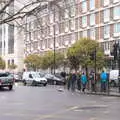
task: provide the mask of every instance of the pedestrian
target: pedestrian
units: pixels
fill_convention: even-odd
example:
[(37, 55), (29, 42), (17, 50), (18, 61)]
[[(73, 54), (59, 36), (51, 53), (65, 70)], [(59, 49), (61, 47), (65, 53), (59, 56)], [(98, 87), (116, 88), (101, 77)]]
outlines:
[(92, 70), (89, 75), (89, 79), (91, 83), (91, 91), (93, 92), (97, 91), (95, 89), (95, 74)]
[(100, 75), (101, 83), (101, 92), (106, 92), (107, 80), (107, 73), (103, 71), (102, 72)]
[(77, 88), (80, 92), (81, 88), (81, 73), (79, 71), (77, 74)]
[(69, 73), (67, 80), (67, 89), (70, 90), (71, 86), (72, 74), (73, 73)]
[(87, 81), (87, 77), (84, 73), (84, 71), (81, 76), (82, 89), (83, 92), (85, 92)]
[(72, 74), (71, 85), (71, 89), (73, 93), (75, 90), (75, 88), (77, 77), (75, 72), (73, 73)]

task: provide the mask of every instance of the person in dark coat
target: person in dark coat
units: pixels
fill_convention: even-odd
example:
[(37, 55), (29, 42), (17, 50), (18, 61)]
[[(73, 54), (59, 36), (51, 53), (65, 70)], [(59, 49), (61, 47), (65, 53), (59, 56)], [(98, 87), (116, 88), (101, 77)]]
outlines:
[(95, 92), (95, 74), (92, 70), (89, 75), (89, 79), (91, 83), (91, 91), (94, 92)]
[(74, 73), (72, 73), (71, 85), (71, 89), (74, 93), (75, 89), (75, 86), (77, 78), (75, 71)]

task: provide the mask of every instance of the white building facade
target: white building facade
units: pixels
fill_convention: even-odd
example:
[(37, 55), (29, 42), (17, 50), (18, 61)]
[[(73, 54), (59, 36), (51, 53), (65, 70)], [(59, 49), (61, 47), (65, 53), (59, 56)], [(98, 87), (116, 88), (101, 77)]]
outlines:
[[(8, 66), (12, 64), (17, 65), (17, 67), (14, 71), (14, 72), (19, 72), (23, 70), (23, 65), (24, 65), (23, 61), (24, 55), (24, 38), (23, 29), (21, 30), (20, 28), (16, 28), (15, 25), (16, 24), (6, 24), (8, 23), (0, 25), (0, 56), (5, 60), (6, 66), (5, 71), (11, 71)], [(9, 14), (14, 14), (14, 2), (12, 3), (11, 4), (7, 10), (8, 13), (9, 11)], [(12, 73), (13, 71), (13, 70), (12, 69)]]

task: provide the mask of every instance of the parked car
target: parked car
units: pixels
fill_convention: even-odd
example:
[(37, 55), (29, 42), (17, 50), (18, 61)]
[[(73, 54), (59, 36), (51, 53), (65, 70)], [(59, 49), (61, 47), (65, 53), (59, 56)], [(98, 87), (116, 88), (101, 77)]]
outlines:
[(24, 85), (29, 85), (36, 86), (41, 85), (46, 86), (47, 84), (47, 79), (43, 77), (42, 77), (37, 73), (39, 72), (24, 72), (23, 75), (23, 77), (22, 77)]
[(65, 81), (63, 79), (52, 74), (48, 74), (48, 73), (43, 76), (47, 79), (48, 83), (48, 84), (55, 85), (64, 85), (65, 83)]
[(22, 82), (22, 76), (18, 74), (13, 73), (15, 74), (13, 74), (15, 82)]
[(0, 73), (0, 88), (4, 87), (8, 87), (10, 91), (11, 90), (12, 90), (14, 83), (14, 79), (13, 75), (7, 72), (3, 72), (5, 73)]

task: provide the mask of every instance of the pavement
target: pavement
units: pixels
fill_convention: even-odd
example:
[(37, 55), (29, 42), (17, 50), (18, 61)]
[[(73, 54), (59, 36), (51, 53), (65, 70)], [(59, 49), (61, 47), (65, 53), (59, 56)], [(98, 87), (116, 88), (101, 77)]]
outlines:
[[(104, 92), (98, 92), (100, 91), (95, 92), (91, 92), (91, 91), (86, 89), (86, 94), (98, 95), (111, 96), (120, 97), (120, 94), (118, 88), (110, 88), (108, 93), (108, 91)], [(15, 83), (15, 86), (23, 86), (23, 83), (22, 82), (19, 82)], [(67, 88), (65, 86), (62, 86), (57, 90), (62, 92), (64, 88), (65, 89)], [(81, 92), (76, 89), (76, 93), (77, 92), (83, 93)], [(50, 86), (54, 86), (56, 85), (52, 85)]]

